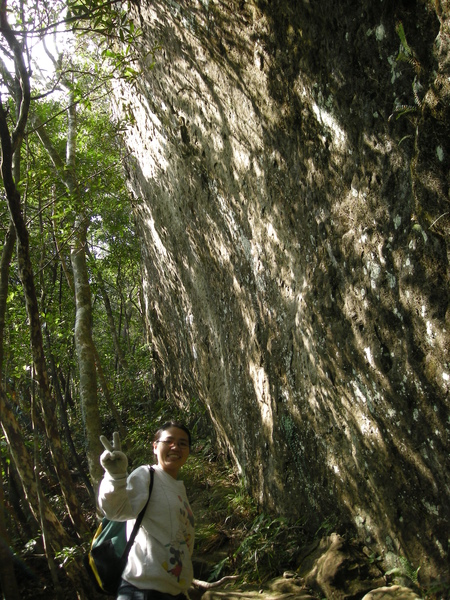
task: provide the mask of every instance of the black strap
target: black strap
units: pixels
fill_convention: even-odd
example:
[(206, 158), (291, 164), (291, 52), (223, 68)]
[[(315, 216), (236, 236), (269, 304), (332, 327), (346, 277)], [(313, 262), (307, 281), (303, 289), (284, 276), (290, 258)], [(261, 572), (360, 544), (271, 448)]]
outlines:
[(129, 539), (123, 553), (122, 558), (125, 562), (127, 558), (132, 545), (133, 545), (134, 541), (143, 519), (146, 510), (149, 502), (153, 487), (154, 479), (154, 470), (152, 466), (149, 467), (150, 474), (149, 495), (146, 503), (144, 507), (141, 511), (136, 519), (134, 526)]

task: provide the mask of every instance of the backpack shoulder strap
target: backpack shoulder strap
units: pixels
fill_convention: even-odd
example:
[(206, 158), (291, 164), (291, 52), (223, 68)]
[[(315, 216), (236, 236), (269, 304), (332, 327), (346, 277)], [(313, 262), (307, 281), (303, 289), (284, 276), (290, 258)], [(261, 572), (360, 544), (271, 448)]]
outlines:
[(145, 505), (141, 511), (136, 519), (134, 526), (129, 539), (123, 553), (122, 558), (126, 559), (139, 529), (150, 499), (153, 487), (154, 479), (154, 468), (151, 466), (149, 466), (150, 478), (149, 489), (149, 493), (147, 501)]

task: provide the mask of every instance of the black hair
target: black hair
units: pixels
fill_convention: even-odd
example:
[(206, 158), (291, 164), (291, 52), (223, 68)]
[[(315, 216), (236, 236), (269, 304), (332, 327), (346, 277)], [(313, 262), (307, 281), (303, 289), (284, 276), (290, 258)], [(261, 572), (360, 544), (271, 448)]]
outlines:
[(172, 427), (174, 427), (183, 430), (187, 434), (189, 442), (189, 447), (191, 447), (191, 434), (188, 428), (182, 423), (178, 421), (168, 421), (161, 426), (156, 432), (153, 439), (154, 442), (157, 442), (163, 432)]

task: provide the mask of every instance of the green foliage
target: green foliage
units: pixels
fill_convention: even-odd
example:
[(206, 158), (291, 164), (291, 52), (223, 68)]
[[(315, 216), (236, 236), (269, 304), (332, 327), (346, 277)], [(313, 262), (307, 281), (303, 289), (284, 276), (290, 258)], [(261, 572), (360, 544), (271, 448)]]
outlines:
[(117, 34), (122, 40), (126, 39), (127, 35), (131, 35), (134, 31), (134, 26), (129, 20), (128, 16), (132, 7), (132, 2), (113, 1), (111, 2), (98, 2), (98, 0), (68, 0), (67, 5), (67, 13), (66, 22), (71, 24), (76, 31), (84, 32), (88, 26), (90, 31), (94, 31), (106, 37), (111, 37)]
[(183, 477), (189, 490), (194, 489), (198, 491), (191, 501), (196, 517), (196, 552), (216, 557), (216, 561), (211, 566), (208, 576), (209, 581), (213, 581), (226, 574), (235, 573), (250, 583), (261, 583), (287, 569), (294, 568), (299, 548), (305, 540), (303, 525), (300, 521), (291, 523), (285, 518), (260, 512), (245, 487), (243, 481), (224, 463), (222, 467), (215, 456), (215, 466), (208, 470), (208, 458), (209, 446), (206, 444), (190, 458), (184, 468)]
[(24, 551), (27, 552), (32, 552), (37, 548), (40, 541), (40, 539), (38, 538), (32, 538), (27, 541), (24, 546)]
[(402, 22), (398, 22), (396, 26), (396, 31), (399, 37), (401, 44), (401, 49), (397, 58), (397, 60), (410, 60), (413, 56), (413, 52), (409, 45), (407, 41), (406, 36)]
[(90, 46), (91, 53), (96, 55), (92, 63), (96, 66), (97, 73), (101, 73), (102, 77), (118, 77), (132, 82), (136, 80), (140, 73), (138, 62), (139, 57), (146, 59), (152, 55), (152, 60), (146, 64), (146, 69), (151, 69), (154, 64), (154, 55), (160, 48), (156, 46), (144, 54), (143, 48), (138, 49), (139, 40), (142, 34), (141, 29), (135, 26), (134, 21), (129, 17), (132, 13), (133, 2), (114, 2), (100, 3), (95, 0), (68, 0), (67, 23), (76, 34), (85, 34), (94, 43), (94, 47)]
[(335, 516), (330, 516), (322, 523), (321, 524), (317, 530), (315, 535), (317, 536), (320, 534), (324, 534), (327, 536), (335, 530), (337, 525), (337, 520)]
[(443, 600), (450, 597), (450, 583), (443, 581), (436, 581), (427, 587), (423, 596), (427, 600)]
[[(31, 123), (22, 154), (22, 179), (17, 182), (23, 194), (23, 209), (27, 220), (31, 258), (40, 300), (40, 313), (43, 330), (47, 366), (51, 385), (55, 393), (55, 406), (60, 420), (63, 446), (70, 467), (76, 471), (80, 468), (69, 443), (70, 434), (83, 468), (87, 468), (84, 452), (85, 439), (79, 400), (79, 385), (73, 340), (75, 309), (75, 299), (62, 265), (64, 264), (70, 279), (72, 275), (70, 255), (76, 220), (82, 213), (91, 220), (88, 242), (93, 259), (90, 268), (94, 307), (93, 323), (95, 342), (106, 379), (118, 393), (115, 399), (126, 419), (129, 399), (139, 406), (141, 421), (150, 397), (151, 370), (150, 351), (146, 343), (140, 304), (140, 254), (122, 168), (123, 148), (104, 99), (105, 89), (100, 90), (95, 71), (87, 61), (70, 59), (65, 54), (58, 67), (78, 74), (78, 79), (71, 78), (69, 88), (79, 100), (77, 108), (77, 178), (81, 193), (76, 197), (71, 195), (56, 175), (53, 163), (34, 133)], [(15, 261), (10, 267), (2, 375), (8, 397), (19, 424), (26, 448), (32, 448), (30, 420), (30, 400), (37, 389), (33, 378), (28, 323), (22, 286)], [(32, 113), (38, 115), (56, 152), (64, 161), (67, 139), (67, 91), (54, 99), (42, 98), (32, 106)], [(102, 294), (96, 278), (100, 272), (104, 280), (122, 349), (130, 367), (129, 372), (120, 371)], [(7, 527), (15, 546), (22, 547), (28, 534), (16, 517), (6, 490), (5, 501), (12, 514)], [(46, 440), (41, 436), (40, 473), (44, 490), (53, 474), (46, 452)], [(63, 520), (65, 516), (65, 505), (53, 490), (49, 497), (56, 514)], [(104, 401), (100, 391), (101, 411), (105, 424), (112, 423), (110, 412)], [(6, 206), (2, 202), (3, 234), (9, 221)], [(71, 558), (68, 550), (61, 560), (66, 561)], [(61, 393), (60, 402), (56, 401), (58, 387)], [(5, 464), (10, 459), (6, 449)], [(92, 93), (93, 89), (97, 90), (97, 98)], [(68, 431), (63, 425), (67, 421)]]
[(284, 517), (275, 517), (262, 513), (255, 518), (250, 527), (248, 532), (235, 553), (234, 558), (239, 561), (239, 570), (249, 581), (262, 582), (275, 574), (278, 574), (287, 568), (292, 567), (295, 557), (302, 542), (303, 534), (303, 527), (300, 521), (291, 525)]
[(418, 575), (420, 570), (420, 566), (416, 569), (412, 566), (410, 562), (403, 556), (398, 557), (399, 566), (395, 567), (391, 569), (384, 574), (387, 576), (394, 577), (398, 576), (403, 577), (407, 577), (412, 582), (418, 586)]
[(404, 61), (410, 64), (414, 69), (418, 76), (422, 71), (422, 67), (416, 56), (414, 51), (409, 44), (407, 40), (403, 25), (401, 22), (398, 22), (396, 26), (396, 31), (399, 37), (401, 46), (397, 57), (398, 62)]
[(221, 576), (224, 569), (229, 565), (230, 561), (229, 557), (225, 557), (216, 564), (211, 571), (209, 577), (209, 581), (214, 581), (218, 580), (220, 576)]
[(55, 559), (62, 565), (60, 566), (65, 566), (71, 562), (77, 561), (81, 561), (83, 558), (83, 554), (82, 550), (80, 546), (73, 546), (71, 547), (65, 547), (60, 551), (55, 554)]
[[(412, 66), (416, 72), (411, 87), (415, 104), (400, 104), (396, 106), (393, 113), (390, 117), (390, 121), (395, 116), (396, 119), (409, 115), (411, 116), (415, 115), (422, 104), (419, 94), (422, 88), (421, 84), (418, 78), (422, 70), (420, 63), (417, 59), (413, 50), (407, 40), (405, 31), (402, 23), (398, 22), (396, 26), (396, 31), (400, 41), (400, 49), (397, 56), (397, 62), (405, 62)], [(404, 137), (401, 141), (405, 139)]]

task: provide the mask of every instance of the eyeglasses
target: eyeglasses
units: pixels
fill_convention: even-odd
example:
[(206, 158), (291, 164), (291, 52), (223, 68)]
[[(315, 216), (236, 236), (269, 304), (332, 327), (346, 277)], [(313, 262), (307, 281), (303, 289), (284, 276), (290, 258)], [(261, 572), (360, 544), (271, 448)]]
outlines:
[(157, 440), (156, 443), (161, 443), (168, 447), (177, 445), (179, 448), (184, 450), (189, 448), (189, 442), (186, 440)]

